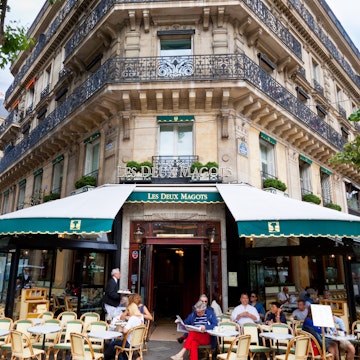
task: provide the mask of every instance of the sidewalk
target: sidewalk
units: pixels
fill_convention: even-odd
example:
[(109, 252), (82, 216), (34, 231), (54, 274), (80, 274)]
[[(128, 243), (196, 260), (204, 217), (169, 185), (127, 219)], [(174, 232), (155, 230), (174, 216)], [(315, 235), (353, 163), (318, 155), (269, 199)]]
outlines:
[(171, 356), (176, 354), (182, 347), (183, 346), (176, 341), (164, 341), (150, 340), (148, 343), (148, 351), (144, 353), (144, 360), (169, 360)]

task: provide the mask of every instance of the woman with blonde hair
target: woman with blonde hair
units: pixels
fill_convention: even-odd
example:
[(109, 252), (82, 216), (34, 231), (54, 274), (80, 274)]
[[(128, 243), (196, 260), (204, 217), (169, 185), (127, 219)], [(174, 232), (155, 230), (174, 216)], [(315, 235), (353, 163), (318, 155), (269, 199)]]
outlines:
[[(144, 324), (144, 317), (139, 310), (136, 304), (133, 302), (127, 307), (128, 319), (126, 324), (123, 329), (124, 334), (128, 333), (131, 329), (137, 326)], [(105, 360), (113, 360), (116, 352), (115, 349), (115, 345), (121, 346), (123, 341), (112, 341), (109, 346), (104, 355)], [(131, 342), (132, 334), (127, 337), (126, 347), (129, 347)], [(123, 360), (127, 359), (126, 355), (120, 353), (118, 360)]]
[[(142, 298), (138, 293), (134, 293), (129, 296), (129, 304), (134, 303), (136, 304), (140, 312), (143, 314), (145, 321), (151, 321), (154, 319), (153, 318), (148, 309), (143, 303), (142, 305)], [(120, 318), (123, 320), (126, 319), (128, 319), (129, 315), (127, 311), (124, 311)]]

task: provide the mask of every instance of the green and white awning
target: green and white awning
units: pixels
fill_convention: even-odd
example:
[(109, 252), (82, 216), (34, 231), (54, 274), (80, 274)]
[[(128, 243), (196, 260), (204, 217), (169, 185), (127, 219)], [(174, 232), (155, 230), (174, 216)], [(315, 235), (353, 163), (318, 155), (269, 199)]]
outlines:
[(0, 235), (21, 234), (87, 234), (107, 232), (111, 232), (113, 222), (116, 215), (136, 185), (125, 185), (104, 185), (93, 190), (81, 193), (77, 195), (67, 197), (20, 210), (0, 216)]
[(310, 203), (305, 202), (287, 197), (266, 192), (248, 185), (238, 184), (216, 184), (218, 190), (237, 223), (239, 237), (291, 237), (360, 237), (360, 217), (341, 212)]

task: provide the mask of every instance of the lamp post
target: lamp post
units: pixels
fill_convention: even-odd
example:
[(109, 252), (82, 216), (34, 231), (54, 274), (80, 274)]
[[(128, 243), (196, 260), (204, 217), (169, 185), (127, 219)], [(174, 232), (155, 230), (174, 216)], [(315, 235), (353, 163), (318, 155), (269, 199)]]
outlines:
[(139, 258), (138, 265), (139, 263), (138, 270), (138, 290), (137, 288), (138, 293), (140, 293), (141, 279), (141, 273), (142, 255), (142, 251), (146, 245), (142, 244), (144, 232), (142, 228), (141, 229), (140, 224), (137, 224), (137, 227), (135, 232), (134, 233), (134, 239), (137, 244), (138, 244), (139, 252)]

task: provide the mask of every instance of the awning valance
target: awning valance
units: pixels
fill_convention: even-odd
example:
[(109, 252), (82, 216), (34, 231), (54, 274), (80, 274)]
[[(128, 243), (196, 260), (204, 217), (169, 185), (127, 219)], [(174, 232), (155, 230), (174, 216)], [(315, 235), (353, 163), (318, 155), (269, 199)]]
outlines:
[(128, 197), (135, 188), (135, 184), (125, 184), (123, 185), (106, 185), (99, 187), (94, 190), (63, 198), (20, 210), (0, 216), (0, 235), (21, 234), (88, 234), (106, 232), (111, 231), (113, 222), (116, 215)]
[(217, 187), (222, 197), (237, 223), (239, 237), (287, 237), (291, 236), (302, 237), (360, 237), (360, 217), (355, 216), (313, 204), (283, 196), (269, 193), (248, 185), (238, 184), (216, 184)]

